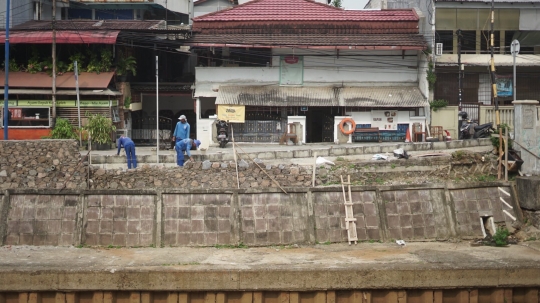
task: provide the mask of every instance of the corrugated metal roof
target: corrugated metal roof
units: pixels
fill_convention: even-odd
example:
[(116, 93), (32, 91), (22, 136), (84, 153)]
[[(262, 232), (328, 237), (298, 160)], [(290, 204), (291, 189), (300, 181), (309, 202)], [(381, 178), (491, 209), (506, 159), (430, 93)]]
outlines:
[(417, 49), (424, 49), (426, 45), (425, 39), (422, 35), (416, 34), (390, 34), (368, 35), (338, 35), (334, 34), (320, 35), (266, 35), (262, 34), (256, 35), (230, 34), (227, 35), (223, 34), (214, 35), (210, 34), (199, 34), (186, 41), (186, 45), (199, 46), (239, 45), (258, 46), (263, 47), (304, 46), (381, 46), (397, 47), (395, 46), (410, 47)]
[[(52, 77), (45, 73), (35, 73), (35, 74), (24, 72), (9, 72), (9, 87), (28, 88), (52, 88)], [(84, 72), (79, 75), (79, 89), (107, 89), (115, 72), (92, 73)], [(58, 75), (56, 79), (56, 88), (76, 89), (74, 73), (72, 72), (67, 72), (62, 75)], [(4, 83), (5, 76), (2, 72), (0, 75), (0, 82)]]
[(356, 10), (347, 10), (309, 0), (254, 0), (235, 7), (197, 17), (192, 20), (196, 21), (266, 21), (275, 20), (288, 21), (292, 20), (317, 21), (418, 21), (419, 18), (413, 9), (401, 10), (382, 10), (378, 11)]
[(430, 105), (417, 87), (300, 87), (274, 86), (220, 86), (215, 104), (238, 104), (250, 106), (340, 106), (363, 107), (424, 107)]
[[(145, 30), (162, 28), (165, 29), (165, 22), (162, 20), (59, 20), (55, 22), (55, 28), (58, 30), (74, 30), (78, 31), (91, 30)], [(32, 20), (16, 26), (11, 29), (15, 31), (22, 30), (52, 30), (52, 21), (42, 21)]]
[[(52, 89), (15, 89), (9, 88), (9, 94), (30, 95), (52, 95)], [(82, 96), (121, 96), (122, 94), (121, 92), (115, 91), (108, 89), (102, 90), (80, 90), (79, 93)], [(75, 90), (57, 90), (56, 95), (73, 96), (77, 95)], [(0, 89), (0, 94), (4, 94), (4, 89)]]
[(341, 90), (341, 94), (344, 106), (375, 107), (422, 107), (429, 106), (428, 102), (421, 92), (418, 87), (346, 87)]
[[(99, 30), (89, 31), (61, 31), (56, 31), (56, 43), (63, 44), (115, 44), (120, 31)], [(24, 31), (12, 32), (9, 37), (10, 44), (17, 44), (21, 43), (32, 44), (51, 44), (53, 40), (52, 37), (52, 30), (46, 30), (42, 31)], [(0, 41), (5, 40), (5, 33), (0, 33)]]

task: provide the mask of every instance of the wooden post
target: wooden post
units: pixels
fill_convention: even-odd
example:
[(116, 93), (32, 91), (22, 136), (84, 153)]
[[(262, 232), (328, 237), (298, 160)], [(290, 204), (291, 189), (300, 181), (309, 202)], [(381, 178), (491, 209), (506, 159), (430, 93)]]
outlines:
[(505, 161), (505, 181), (508, 181), (508, 128), (505, 128), (505, 132), (504, 141), (505, 149), (504, 153)]
[(233, 126), (233, 124), (231, 124), (231, 137), (233, 145), (233, 152), (235, 164), (236, 173), (237, 181), (237, 187), (239, 190), (239, 177), (238, 168), (237, 157), (235, 145)]
[(316, 164), (317, 154), (315, 151), (314, 156), (314, 160), (312, 176), (312, 187), (315, 187), (316, 170)]

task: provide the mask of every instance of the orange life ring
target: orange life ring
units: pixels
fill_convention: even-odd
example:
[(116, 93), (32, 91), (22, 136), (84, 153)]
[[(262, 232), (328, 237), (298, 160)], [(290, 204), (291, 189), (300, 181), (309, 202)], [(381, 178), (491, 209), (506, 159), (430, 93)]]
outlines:
[[(339, 126), (341, 131), (344, 135), (349, 135), (355, 132), (356, 125), (355, 121), (351, 118), (345, 118), (340, 122)], [(351, 123), (351, 129), (347, 131), (344, 130), (344, 125), (347, 123)]]

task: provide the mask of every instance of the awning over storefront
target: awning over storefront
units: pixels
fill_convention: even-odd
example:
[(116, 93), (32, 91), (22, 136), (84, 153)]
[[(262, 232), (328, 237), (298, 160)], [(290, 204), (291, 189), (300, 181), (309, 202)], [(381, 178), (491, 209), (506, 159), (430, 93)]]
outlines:
[[(24, 72), (9, 72), (9, 88), (52, 88), (52, 77), (46, 73), (35, 73), (35, 74)], [(79, 75), (79, 89), (98, 89), (103, 90), (107, 89), (115, 72), (92, 73), (84, 72)], [(62, 75), (57, 76), (56, 81), (56, 87), (59, 89), (76, 89), (75, 77), (73, 72), (67, 72)], [(2, 72), (0, 75), (0, 83), (4, 83), (5, 76)]]
[[(9, 88), (9, 94), (18, 95), (52, 95), (52, 89), (17, 89), (15, 88), (13, 89)], [(94, 90), (80, 90), (78, 95), (85, 96), (121, 96), (122, 94), (121, 92), (108, 89), (98, 89)], [(57, 90), (56, 95), (69, 96), (75, 96), (77, 91), (73, 90)], [(4, 94), (4, 89), (0, 89), (0, 94)]]
[(339, 106), (362, 107), (410, 107), (412, 108), (430, 106), (428, 102), (417, 87), (297, 87), (275, 86), (220, 86), (215, 104), (237, 104), (251, 106)]
[[(106, 30), (78, 31), (61, 30), (56, 31), (56, 43), (63, 44), (115, 44), (120, 31)], [(10, 44), (18, 44), (22, 43), (31, 44), (52, 44), (52, 30), (48, 30), (46, 31), (16, 31), (10, 32), (9, 39)], [(0, 41), (5, 41), (5, 34), (4, 32), (0, 34)]]

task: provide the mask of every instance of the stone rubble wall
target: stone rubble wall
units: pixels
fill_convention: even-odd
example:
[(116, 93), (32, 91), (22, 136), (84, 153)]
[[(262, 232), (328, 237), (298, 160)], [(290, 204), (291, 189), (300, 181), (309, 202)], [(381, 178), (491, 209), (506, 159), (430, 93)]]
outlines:
[[(233, 189), (238, 187), (235, 166), (234, 162), (215, 162), (206, 161), (202, 162), (189, 162), (182, 168), (152, 167), (146, 164), (137, 169), (127, 171), (122, 169), (110, 170), (92, 167), (90, 178), (90, 189), (144, 189), (163, 188), (167, 189), (188, 188), (192, 189), (201, 188), (212, 188)], [(311, 169), (295, 165), (264, 165), (261, 161), (260, 167), (253, 163), (249, 164), (241, 159), (238, 166), (238, 181), (241, 188), (274, 188), (279, 187), (269, 176), (278, 182), (282, 187), (296, 187), (311, 186), (312, 173)]]
[(58, 189), (67, 188), (71, 189), (82, 188), (86, 188), (87, 171), (87, 167), (82, 164), (78, 144), (76, 140), (28, 140), (22, 141), (11, 140), (0, 142), (0, 189), (30, 188), (47, 189)]

